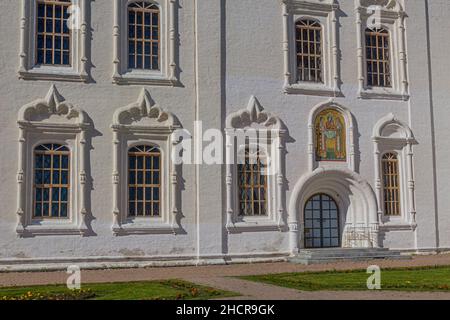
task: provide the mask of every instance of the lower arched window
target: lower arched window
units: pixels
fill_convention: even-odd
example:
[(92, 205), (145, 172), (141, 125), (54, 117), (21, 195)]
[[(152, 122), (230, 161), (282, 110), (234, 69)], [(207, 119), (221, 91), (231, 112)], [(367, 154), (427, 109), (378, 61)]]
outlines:
[(398, 158), (397, 154), (393, 153), (385, 153), (382, 158), (383, 191), (384, 203), (384, 214), (388, 216), (397, 216), (401, 215), (400, 206), (400, 190), (399, 169)]
[(34, 150), (34, 208), (33, 217), (38, 219), (41, 218), (67, 218), (68, 214), (70, 183), (70, 150), (65, 146), (58, 144), (44, 144), (37, 146)]
[(131, 148), (128, 153), (128, 217), (160, 217), (161, 200), (160, 196), (161, 186), (161, 153), (159, 148), (155, 146), (146, 145), (142, 145)]
[(267, 215), (267, 178), (265, 156), (260, 150), (252, 150), (246, 147), (244, 157), (238, 167), (239, 199), (239, 216), (262, 216)]

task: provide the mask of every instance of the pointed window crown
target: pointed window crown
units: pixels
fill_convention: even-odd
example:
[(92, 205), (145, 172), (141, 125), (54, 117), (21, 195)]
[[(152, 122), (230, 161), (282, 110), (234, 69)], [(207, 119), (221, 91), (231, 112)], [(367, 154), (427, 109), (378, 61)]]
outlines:
[(241, 129), (247, 127), (258, 126), (262, 128), (269, 129), (276, 129), (280, 130), (285, 129), (285, 125), (279, 117), (275, 116), (270, 113), (266, 112), (261, 105), (256, 97), (253, 96), (252, 95), (246, 108), (241, 110), (233, 113), (228, 116), (226, 120), (226, 124), (227, 128)]
[(113, 120), (113, 125), (130, 125), (137, 124), (142, 121), (149, 125), (154, 125), (158, 127), (174, 127), (181, 126), (176, 116), (169, 112), (164, 111), (164, 110), (156, 105), (152, 99), (149, 93), (146, 89), (142, 89), (142, 90), (137, 101), (129, 105), (119, 109), (114, 113)]
[(82, 124), (85, 123), (85, 118), (84, 111), (75, 107), (70, 103), (66, 102), (64, 98), (60, 94), (54, 85), (52, 85), (44, 99), (38, 99), (20, 108), (18, 122), (31, 122), (47, 120), (51, 118), (56, 120), (55, 116), (60, 117), (59, 121), (63, 120), (68, 121), (73, 121), (78, 124)]

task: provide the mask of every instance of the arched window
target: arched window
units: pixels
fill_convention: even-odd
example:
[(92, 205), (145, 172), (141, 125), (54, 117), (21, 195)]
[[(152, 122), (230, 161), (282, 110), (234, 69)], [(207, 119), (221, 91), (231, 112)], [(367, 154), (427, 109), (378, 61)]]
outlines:
[(296, 49), (297, 59), (298, 81), (323, 82), (322, 57), (322, 26), (314, 20), (303, 19), (296, 22)]
[(384, 214), (388, 216), (397, 216), (401, 215), (400, 206), (400, 192), (399, 169), (399, 165), (398, 158), (397, 154), (393, 153), (385, 153), (382, 158), (383, 191), (384, 201)]
[(159, 148), (155, 146), (144, 145), (131, 148), (128, 153), (128, 217), (159, 217), (161, 201), (160, 195), (161, 187), (161, 153)]
[(71, 5), (71, 0), (37, 0), (36, 45), (36, 65), (54, 65), (67, 66), (71, 65), (71, 60), (70, 56), (71, 52), (71, 33), (69, 29), (69, 18), (70, 14), (69, 9)]
[(131, 69), (154, 70), (160, 70), (160, 11), (157, 5), (148, 1), (136, 1), (128, 5), (128, 68)]
[(239, 202), (239, 216), (262, 216), (267, 215), (267, 177), (265, 156), (259, 149), (253, 150), (250, 148), (246, 148), (244, 156), (238, 165)]
[(389, 32), (382, 28), (378, 28), (374, 29), (366, 29), (365, 33), (366, 49), (366, 62), (367, 86), (372, 87), (392, 87), (391, 83), (390, 42)]
[(327, 109), (322, 111), (316, 116), (315, 123), (315, 127), (316, 161), (346, 161), (346, 129), (344, 117), (340, 112), (334, 109)]
[(34, 207), (33, 218), (67, 218), (68, 214), (70, 183), (70, 152), (67, 147), (59, 144), (43, 144), (35, 148), (34, 153)]
[(305, 248), (319, 248), (340, 247), (339, 210), (334, 199), (326, 194), (317, 194), (310, 198), (306, 203), (304, 211), (304, 218), (305, 228), (304, 232)]

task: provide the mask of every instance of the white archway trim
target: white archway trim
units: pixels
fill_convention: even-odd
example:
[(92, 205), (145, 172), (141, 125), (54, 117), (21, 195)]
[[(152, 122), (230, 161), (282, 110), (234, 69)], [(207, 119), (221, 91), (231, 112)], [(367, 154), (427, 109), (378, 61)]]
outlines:
[[(376, 138), (397, 138), (409, 140), (414, 140), (414, 136), (412, 131), (407, 124), (396, 118), (396, 117), (393, 113), (389, 113), (378, 121), (374, 127), (373, 132), (373, 137)], [(387, 131), (396, 131), (400, 135), (396, 137), (389, 137), (388, 135), (393, 133)]]
[[(407, 16), (399, 0), (355, 0), (356, 9), (357, 45), (358, 73), (358, 79), (359, 87), (358, 92), (359, 98), (366, 99), (401, 100), (405, 101), (409, 99), (409, 87), (407, 67), (406, 38), (405, 20)], [(391, 52), (391, 64), (392, 88), (376, 87), (370, 88), (366, 85), (365, 44), (365, 31), (368, 25), (369, 19), (372, 19), (378, 15), (381, 25), (389, 31), (391, 42), (390, 50)]]
[[(162, 109), (153, 103), (150, 94), (146, 89), (142, 89), (137, 101), (119, 109), (114, 113), (112, 126), (113, 134), (113, 213), (114, 219), (112, 228), (114, 235), (141, 234), (157, 234), (172, 233), (176, 234), (181, 227), (179, 223), (179, 192), (178, 181), (181, 167), (174, 162), (176, 150), (175, 146), (179, 143), (174, 131), (182, 127), (175, 115)], [(161, 180), (161, 216), (156, 218), (129, 218), (127, 212), (128, 200), (128, 152), (129, 148), (141, 144), (157, 145), (160, 149), (162, 157)]]
[[(356, 135), (353, 117), (350, 111), (345, 107), (335, 102), (334, 99), (330, 99), (325, 102), (319, 104), (312, 108), (309, 114), (308, 123), (308, 159), (309, 171), (313, 171), (318, 167), (323, 165), (326, 166), (327, 161), (316, 161), (315, 152), (316, 143), (315, 142), (316, 137), (315, 130), (315, 120), (318, 114), (324, 110), (329, 109), (333, 109), (339, 111), (343, 116), (345, 120), (346, 130), (346, 141), (347, 151), (346, 149), (347, 159), (346, 164), (349, 169), (356, 172), (355, 147), (354, 138)], [(333, 161), (333, 166), (337, 166), (337, 163)]]
[[(376, 124), (373, 130), (374, 155), (375, 183), (376, 193), (378, 205), (378, 214), (381, 228), (397, 229), (404, 230), (406, 226), (413, 231), (417, 226), (416, 221), (415, 190), (415, 184), (413, 158), (413, 145), (417, 143), (415, 139), (412, 131), (407, 124), (401, 121), (392, 113), (390, 113), (379, 120)], [(393, 152), (397, 154), (400, 167), (400, 183), (401, 209), (402, 213), (401, 217), (389, 217), (384, 215), (383, 204), (383, 191), (381, 161), (382, 156), (388, 152)]]
[[(86, 157), (88, 150), (86, 136), (90, 124), (86, 122), (86, 117), (84, 111), (65, 101), (53, 84), (44, 99), (38, 99), (24, 106), (19, 110), (18, 123), (20, 132), (19, 137), (19, 153), (18, 162), (19, 166), (17, 177), (18, 189), (17, 206), (18, 224), (16, 228), (17, 233), (21, 236), (48, 235), (59, 234), (63, 235), (76, 234), (84, 235), (88, 229), (86, 223), (87, 206), (86, 201), (87, 193), (86, 182), (87, 178), (86, 169)], [(34, 220), (32, 216), (33, 208), (33, 160), (34, 148), (43, 143), (60, 143), (68, 146), (70, 150), (71, 171), (70, 176), (71, 181), (69, 219), (62, 219)]]
[(292, 192), (289, 204), (288, 215), (288, 221), (290, 236), (290, 250), (292, 254), (297, 253), (304, 233), (303, 211), (306, 201), (315, 194), (320, 193), (324, 193), (332, 196), (339, 206), (341, 218), (342, 247), (379, 247), (378, 231), (377, 202), (373, 191), (370, 185), (358, 174), (346, 168), (327, 168), (321, 167), (301, 177), (295, 186)]
[[(278, 117), (265, 111), (256, 97), (251, 96), (247, 107), (239, 111), (230, 114), (226, 119), (226, 190), (227, 194), (226, 219), (226, 228), (229, 233), (248, 231), (280, 230), (284, 228), (285, 207), (284, 203), (285, 185), (285, 170), (284, 165), (285, 145), (284, 140), (287, 130), (282, 120)], [(267, 199), (267, 216), (249, 217), (239, 217), (238, 200), (237, 158), (239, 150), (244, 147), (246, 136), (250, 145), (258, 146), (263, 149), (270, 164), (271, 173), (267, 177), (268, 192)]]

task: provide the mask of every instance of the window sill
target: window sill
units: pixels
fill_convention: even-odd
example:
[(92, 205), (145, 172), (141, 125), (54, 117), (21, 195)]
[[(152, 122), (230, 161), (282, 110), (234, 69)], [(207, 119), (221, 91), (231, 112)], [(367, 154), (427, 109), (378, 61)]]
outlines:
[(284, 93), (289, 94), (295, 94), (312, 95), (316, 96), (335, 97), (339, 97), (343, 96), (341, 91), (326, 86), (322, 84), (295, 83), (297, 84), (292, 84), (284, 87)]
[(400, 101), (405, 101), (409, 100), (409, 95), (401, 93), (389, 88), (373, 88), (369, 89), (363, 89), (365, 90), (359, 92), (358, 97), (358, 98), (363, 99), (389, 100)]
[(263, 218), (259, 219), (250, 219), (246, 221), (241, 221), (233, 223), (231, 226), (227, 226), (228, 233), (256, 232), (263, 231), (281, 231), (285, 226), (284, 222), (278, 223), (271, 219), (267, 218)]
[(57, 71), (42, 69), (41, 70), (37, 69), (33, 69), (29, 70), (19, 70), (19, 79), (28, 80), (36, 80), (57, 81), (80, 82), (86, 82), (89, 80), (89, 76), (86, 74), (81, 74), (74, 72), (71, 70), (63, 70)]
[(49, 236), (54, 235), (77, 235), (82, 236), (88, 231), (87, 228), (83, 228), (77, 227), (72, 224), (49, 224), (39, 225), (35, 224), (33, 225), (29, 225), (24, 228), (17, 228), (16, 231), (19, 236), (22, 237)]
[(379, 227), (381, 231), (413, 231), (417, 228), (417, 224), (411, 223), (406, 222), (402, 220), (398, 220), (396, 221), (392, 221), (381, 223)]
[(127, 222), (118, 227), (113, 227), (113, 231), (114, 235), (118, 236), (131, 235), (156, 234), (175, 234), (178, 228), (171, 225), (167, 223), (151, 219), (150, 221)]
[(166, 86), (178, 86), (179, 84), (178, 79), (170, 79), (165, 77), (159, 76), (146, 76), (129, 74), (125, 74), (120, 76), (113, 76), (113, 83), (119, 85), (143, 85)]

